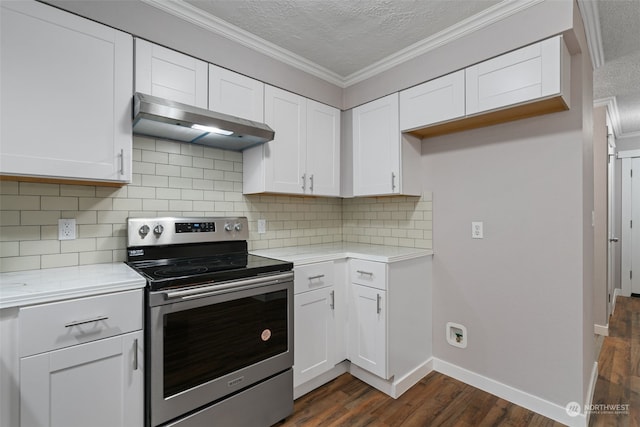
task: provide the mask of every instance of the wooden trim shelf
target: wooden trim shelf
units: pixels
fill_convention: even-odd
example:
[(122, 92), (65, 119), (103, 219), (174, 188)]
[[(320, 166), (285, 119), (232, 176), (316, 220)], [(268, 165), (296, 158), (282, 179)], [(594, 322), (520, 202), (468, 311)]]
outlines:
[(123, 182), (97, 181), (69, 179), (58, 177), (42, 177), (28, 176), (6, 175), (0, 175), (0, 181), (14, 181), (23, 182), (40, 183), (55, 184), (78, 185), (112, 187), (123, 187), (129, 183)]

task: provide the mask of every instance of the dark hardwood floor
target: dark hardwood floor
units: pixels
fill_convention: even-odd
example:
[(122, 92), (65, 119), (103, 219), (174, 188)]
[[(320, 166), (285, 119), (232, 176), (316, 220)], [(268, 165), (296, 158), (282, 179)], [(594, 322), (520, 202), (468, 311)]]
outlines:
[[(604, 338), (599, 358), (598, 365), (599, 374), (595, 389), (593, 401), (594, 406), (590, 422), (590, 427), (603, 427), (607, 426), (634, 427), (640, 426), (640, 298), (631, 298), (618, 296), (616, 302), (615, 310), (609, 321), (609, 336)], [(605, 405), (628, 405), (628, 411), (624, 411), (624, 406), (620, 408), (622, 413), (612, 413)], [(613, 408), (615, 412), (619, 408)]]
[[(400, 427), (457, 426), (473, 427), (480, 426), (561, 426), (561, 424), (437, 372), (432, 372), (399, 398), (394, 400), (347, 373), (295, 401), (293, 414), (284, 421), (275, 425), (279, 427), (379, 426)], [(594, 394), (593, 404), (629, 404), (628, 414), (607, 414), (592, 412), (590, 427), (640, 427), (640, 298), (630, 298), (618, 297), (614, 315), (610, 318), (609, 336), (604, 339), (599, 359), (599, 375)]]

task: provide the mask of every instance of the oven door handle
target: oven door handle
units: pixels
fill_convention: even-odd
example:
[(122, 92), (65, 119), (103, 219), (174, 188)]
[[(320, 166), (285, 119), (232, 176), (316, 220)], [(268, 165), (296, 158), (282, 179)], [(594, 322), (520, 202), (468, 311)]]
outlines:
[(223, 284), (199, 287), (194, 289), (190, 289), (168, 292), (164, 292), (165, 299), (171, 299), (178, 298), (185, 300), (215, 295), (233, 290), (248, 289), (279, 283), (290, 281), (294, 278), (293, 272), (288, 273), (273, 275), (262, 277), (235, 281)]

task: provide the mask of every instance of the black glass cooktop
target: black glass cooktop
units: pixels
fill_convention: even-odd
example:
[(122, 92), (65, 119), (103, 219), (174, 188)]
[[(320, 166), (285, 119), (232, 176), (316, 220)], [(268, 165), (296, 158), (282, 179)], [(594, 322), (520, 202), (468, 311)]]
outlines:
[(198, 253), (205, 256), (194, 256), (151, 259), (135, 259), (159, 256), (148, 251), (141, 255), (133, 249), (129, 249), (129, 260), (127, 264), (145, 277), (151, 290), (156, 290), (250, 278), (258, 275), (290, 271), (293, 267), (292, 263), (270, 258), (248, 254), (244, 252), (228, 253), (214, 253), (219, 251), (206, 251), (201, 245), (198, 252), (194, 251), (193, 245), (182, 248), (176, 252), (173, 247), (171, 252), (164, 254), (181, 255)]

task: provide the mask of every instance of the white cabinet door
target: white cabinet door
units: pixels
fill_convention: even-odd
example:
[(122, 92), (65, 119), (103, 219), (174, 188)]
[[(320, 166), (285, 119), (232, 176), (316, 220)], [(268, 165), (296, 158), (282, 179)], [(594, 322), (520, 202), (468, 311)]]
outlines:
[(307, 193), (322, 196), (340, 196), (340, 111), (332, 107), (307, 99), (307, 148), (306, 173), (308, 178)]
[(561, 69), (564, 63), (568, 61), (568, 53), (560, 35), (517, 50), (467, 68), (466, 73), (466, 114), (470, 115), (561, 93), (564, 89), (568, 89), (568, 85), (563, 80)]
[(76, 427), (92, 426), (96, 427), (137, 426), (143, 425), (143, 331), (131, 333), (24, 358), (20, 360), (21, 427)]
[(135, 44), (135, 91), (207, 109), (208, 103), (208, 74), (207, 63), (189, 56), (148, 42), (137, 38)]
[(275, 138), (261, 147), (264, 151), (265, 183), (266, 191), (294, 194), (303, 194), (308, 184), (305, 168), (306, 154), (306, 99), (300, 96), (268, 85), (265, 88), (265, 123), (275, 131)]
[(463, 69), (400, 92), (400, 129), (404, 131), (419, 128), (432, 124), (458, 118), (465, 115), (465, 73)]
[(400, 193), (400, 139), (398, 101), (398, 94), (395, 93), (355, 108), (353, 112), (353, 192), (355, 196), (395, 194)]
[(262, 123), (264, 120), (264, 83), (220, 67), (210, 64), (209, 67), (209, 109), (215, 111)]
[(335, 291), (333, 287), (328, 287), (302, 293), (294, 296), (294, 315), (295, 319), (294, 338), (295, 348), (294, 355), (294, 388), (334, 367), (335, 363), (335, 348), (336, 324), (334, 306)]
[(388, 379), (387, 358), (386, 307), (386, 291), (355, 284), (351, 284), (352, 295), (350, 313), (349, 360), (356, 365), (384, 379)]
[(131, 178), (131, 154), (132, 150), (131, 115), (133, 45), (131, 36), (124, 33), (37, 2), (1, 2), (0, 90), (2, 94), (0, 110), (0, 174), (79, 180), (129, 182)]

